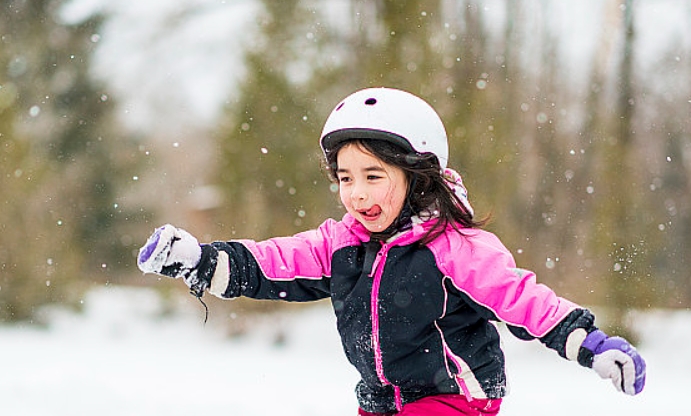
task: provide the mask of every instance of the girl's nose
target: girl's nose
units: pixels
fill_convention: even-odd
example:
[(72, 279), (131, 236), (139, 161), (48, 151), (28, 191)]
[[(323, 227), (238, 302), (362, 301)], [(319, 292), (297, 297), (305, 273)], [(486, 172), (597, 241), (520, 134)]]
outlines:
[(367, 193), (361, 190), (356, 189), (352, 192), (351, 197), (352, 199), (358, 201), (362, 201), (366, 200), (368, 196)]

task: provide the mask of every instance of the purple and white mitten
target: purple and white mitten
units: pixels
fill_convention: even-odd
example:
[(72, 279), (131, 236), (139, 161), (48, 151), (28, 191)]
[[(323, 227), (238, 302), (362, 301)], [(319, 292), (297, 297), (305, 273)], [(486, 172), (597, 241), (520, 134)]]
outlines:
[(630, 395), (636, 395), (644, 389), (646, 374), (646, 364), (635, 348), (624, 339), (620, 337), (608, 337), (602, 330), (595, 330), (587, 335), (581, 346), (593, 354), (592, 367), (601, 378), (609, 378), (618, 390)]
[(173, 278), (183, 278), (188, 287), (192, 289), (196, 296), (200, 297), (203, 292), (208, 286), (208, 282), (202, 281), (197, 277), (197, 268), (201, 260), (202, 250), (196, 238), (183, 229), (177, 228), (169, 224), (156, 229), (139, 252), (137, 264), (140, 270), (146, 273), (153, 273)]

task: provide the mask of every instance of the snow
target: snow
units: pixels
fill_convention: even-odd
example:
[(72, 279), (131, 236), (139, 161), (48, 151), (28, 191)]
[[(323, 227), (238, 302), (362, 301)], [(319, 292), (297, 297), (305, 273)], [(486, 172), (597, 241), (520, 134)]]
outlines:
[[(0, 400), (4, 415), (130, 415), (165, 416), (197, 414), (247, 416), (274, 414), (290, 416), (329, 415), (356, 415), (356, 404), (353, 389), (358, 377), (343, 355), (328, 302), (263, 319), (243, 336), (229, 337), (219, 324), (204, 326), (202, 307), (191, 297), (174, 298), (173, 308), (152, 289), (105, 286), (92, 291), (84, 298), (83, 311), (79, 314), (61, 309), (45, 311), (45, 327), (21, 325), (0, 327), (0, 342), (4, 356), (0, 381)], [(650, 311), (635, 316), (642, 338), (639, 350), (648, 363), (648, 383), (643, 393), (635, 397), (623, 395), (591, 371), (564, 360), (535, 342), (522, 342), (505, 333), (504, 340), (511, 394), (505, 399), (501, 415), (568, 416), (683, 414), (688, 407), (680, 400), (691, 386), (687, 376), (691, 360), (685, 349), (691, 342), (691, 311)], [(224, 321), (216, 308), (210, 312), (217, 322)], [(285, 336), (280, 344), (275, 340), (283, 330)]]

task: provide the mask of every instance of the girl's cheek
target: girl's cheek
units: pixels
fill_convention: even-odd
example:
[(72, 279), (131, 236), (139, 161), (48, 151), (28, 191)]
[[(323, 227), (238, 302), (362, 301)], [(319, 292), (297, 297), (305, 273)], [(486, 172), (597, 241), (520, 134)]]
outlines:
[(349, 208), (349, 199), (346, 191), (343, 187), (339, 185), (339, 194), (341, 202), (346, 208)]

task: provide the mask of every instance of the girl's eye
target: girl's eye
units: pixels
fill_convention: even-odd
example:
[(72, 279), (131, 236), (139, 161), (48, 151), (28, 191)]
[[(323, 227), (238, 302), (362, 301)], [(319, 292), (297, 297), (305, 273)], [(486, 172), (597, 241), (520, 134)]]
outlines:
[(350, 178), (346, 176), (341, 176), (343, 177), (339, 177), (338, 180), (341, 183), (345, 183), (350, 181)]
[(368, 175), (367, 178), (369, 180), (376, 180), (381, 178), (381, 176), (373, 175)]

